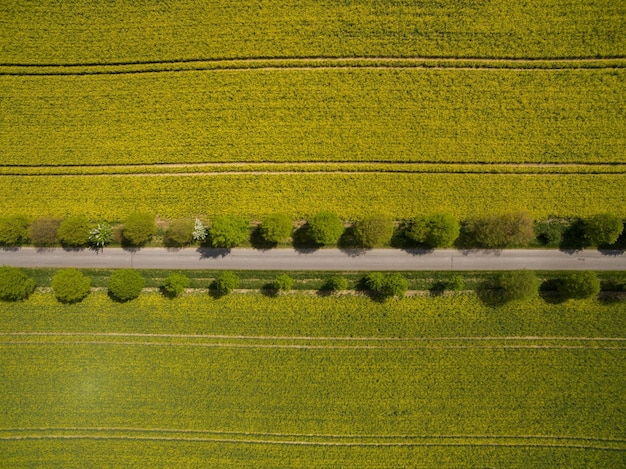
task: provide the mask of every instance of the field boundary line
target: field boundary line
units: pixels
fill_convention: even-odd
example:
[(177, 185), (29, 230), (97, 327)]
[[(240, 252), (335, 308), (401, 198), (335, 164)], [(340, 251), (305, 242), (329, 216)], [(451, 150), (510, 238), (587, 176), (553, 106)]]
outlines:
[(66, 76), (165, 73), (197, 71), (256, 71), (355, 69), (424, 69), (489, 70), (536, 71), (614, 69), (626, 68), (626, 57), (600, 58), (585, 57), (577, 58), (474, 58), (452, 57), (444, 58), (422, 57), (288, 57), (284, 58), (255, 58), (199, 59), (133, 62), (46, 64), (0, 63), (0, 75), (9, 76)]

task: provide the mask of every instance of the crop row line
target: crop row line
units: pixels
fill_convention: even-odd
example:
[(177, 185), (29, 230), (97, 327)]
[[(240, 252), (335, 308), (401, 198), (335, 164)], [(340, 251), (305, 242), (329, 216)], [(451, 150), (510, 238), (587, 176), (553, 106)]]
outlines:
[(263, 439), (218, 438), (200, 437), (137, 435), (88, 435), (84, 434), (60, 435), (52, 435), (37, 434), (33, 435), (0, 436), (0, 440), (74, 440), (78, 439), (99, 440), (127, 440), (150, 441), (167, 441), (213, 443), (246, 444), (273, 445), (306, 446), (364, 447), (450, 447), (459, 446), (466, 447), (471, 446), (494, 447), (536, 447), (582, 449), (588, 449), (612, 451), (626, 451), (626, 447), (621, 445), (609, 446), (576, 443), (572, 444), (562, 443), (518, 442), (455, 441), (451, 442), (435, 441), (403, 441), (387, 442), (341, 441), (276, 440)]
[(522, 349), (553, 350), (557, 349), (568, 350), (626, 350), (626, 347), (614, 346), (563, 345), (545, 345), (541, 344), (527, 345), (494, 344), (476, 345), (413, 345), (409, 346), (365, 345), (322, 345), (300, 344), (248, 344), (226, 343), (193, 343), (159, 342), (117, 341), (52, 341), (48, 342), (34, 341), (1, 341), (0, 346), (27, 345), (49, 346), (54, 345), (98, 345), (131, 346), (176, 347), (219, 348), (250, 349), (304, 349), (308, 350), (315, 349), (340, 350), (464, 350), (495, 349)]
[(530, 70), (543, 71), (573, 69), (611, 69), (626, 68), (626, 57), (610, 58), (529, 59), (481, 58), (469, 59), (464, 58), (380, 57), (319, 58), (264, 58), (169, 61), (71, 64), (32, 64), (4, 63), (0, 64), (0, 75), (9, 76), (60, 76), (133, 74), (196, 71), (250, 71), (257, 70), (266, 71), (332, 69), (383, 69), (406, 68), (477, 70), (487, 69)]
[(257, 336), (235, 335), (189, 334), (162, 334), (152, 333), (90, 332), (0, 332), (0, 336), (39, 336), (46, 337), (51, 336), (74, 337), (130, 337), (153, 338), (180, 338), (203, 339), (261, 340), (308, 341), (476, 341), (489, 341), (493, 340), (516, 341), (626, 341), (626, 338), (618, 337), (568, 337), (554, 336), (550, 337), (530, 336), (505, 336), (499, 337), (495, 336), (435, 337), (409, 337), (405, 338), (397, 337), (386, 338), (382, 337), (341, 337), (291, 336)]

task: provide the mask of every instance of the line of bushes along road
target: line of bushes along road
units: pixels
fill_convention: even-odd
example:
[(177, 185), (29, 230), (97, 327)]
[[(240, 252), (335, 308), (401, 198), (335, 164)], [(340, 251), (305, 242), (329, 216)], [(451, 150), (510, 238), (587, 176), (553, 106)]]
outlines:
[(277, 213), (266, 216), (260, 223), (253, 223), (242, 217), (230, 215), (217, 216), (210, 219), (192, 219), (158, 220), (151, 213), (132, 213), (120, 223), (96, 222), (79, 215), (62, 219), (47, 217), (31, 220), (19, 215), (0, 218), (0, 246), (34, 245), (40, 247), (62, 246), (73, 248), (90, 247), (101, 248), (110, 244), (137, 247), (149, 245), (162, 245), (175, 248), (195, 245), (204, 247), (229, 248), (245, 245), (266, 249), (271, 247), (292, 245), (298, 248), (313, 248), (325, 246), (337, 246), (343, 248), (363, 248), (386, 247), (430, 249), (455, 247), (460, 249), (469, 248), (556, 247), (564, 249), (581, 249), (587, 247), (622, 249), (626, 247), (623, 219), (610, 213), (599, 214), (582, 219), (555, 217), (535, 221), (525, 212), (507, 213), (460, 221), (448, 214), (441, 213), (404, 220), (395, 220), (383, 215), (374, 215), (350, 222), (342, 220), (333, 212), (321, 212), (306, 220), (293, 221), (288, 215)]

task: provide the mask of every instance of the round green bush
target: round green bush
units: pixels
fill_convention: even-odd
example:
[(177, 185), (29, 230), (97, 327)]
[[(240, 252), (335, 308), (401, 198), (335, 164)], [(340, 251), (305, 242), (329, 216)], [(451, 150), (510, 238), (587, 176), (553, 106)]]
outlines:
[(170, 273), (164, 282), (163, 286), (163, 290), (166, 296), (173, 298), (178, 297), (184, 293), (185, 289), (189, 284), (189, 278), (185, 275), (181, 273)]
[(499, 285), (502, 297), (505, 301), (522, 300), (527, 300), (537, 296), (540, 282), (538, 278), (534, 272), (525, 270), (517, 270), (519, 271), (514, 271), (502, 273), (499, 277)]
[(80, 215), (76, 215), (68, 218), (61, 222), (57, 234), (57, 236), (61, 244), (65, 246), (76, 247), (84, 246), (88, 243), (91, 230), (91, 225), (88, 219), (84, 216)]
[(309, 220), (308, 235), (312, 242), (318, 245), (335, 245), (345, 230), (340, 218), (332, 212), (320, 212), (311, 219)]
[(35, 289), (35, 284), (34, 280), (28, 277), (24, 272), (17, 268), (8, 266), (2, 266), (0, 269), (0, 300), (7, 301), (21, 301), (26, 299), (32, 294)]
[(443, 213), (445, 214), (435, 214), (429, 217), (428, 218), (428, 231), (425, 240), (426, 245), (433, 248), (447, 248), (452, 246), (455, 240), (459, 237), (460, 231), (460, 225), (457, 219), (452, 216), (453, 215)]
[(522, 246), (526, 245), (535, 238), (532, 220), (528, 214), (524, 212), (517, 212), (498, 215), (494, 215), (479, 219), (470, 220), (466, 226), (467, 230), (471, 235), (477, 245), (486, 248), (503, 248), (515, 246)]
[(136, 212), (130, 215), (124, 220), (123, 227), (123, 239), (129, 244), (133, 246), (141, 246), (149, 242), (155, 232), (155, 216), (147, 213)]
[(269, 243), (277, 243), (285, 241), (290, 237), (293, 227), (293, 223), (291, 219), (288, 215), (280, 213), (269, 215), (263, 219), (260, 228), (260, 234), (265, 241)]
[(71, 268), (61, 270), (56, 273), (52, 279), (51, 285), (57, 300), (63, 303), (74, 303), (82, 301), (90, 292), (91, 288), (91, 279), (76, 269)]
[(166, 246), (179, 247), (190, 244), (193, 240), (192, 236), (194, 229), (194, 221), (190, 219), (178, 219), (172, 221), (168, 227), (165, 234), (165, 242)]
[(221, 273), (215, 282), (215, 289), (219, 295), (225, 295), (230, 293), (239, 286), (240, 282), (240, 278), (232, 272), (225, 272)]
[(324, 286), (324, 289), (330, 291), (343, 291), (348, 289), (348, 281), (345, 277), (338, 275), (332, 275), (327, 281)]
[(453, 291), (463, 291), (465, 288), (465, 284), (464, 279), (462, 275), (454, 275), (450, 280), (448, 283), (448, 288)]
[(611, 214), (605, 213), (592, 216), (584, 221), (584, 226), (585, 236), (589, 243), (593, 246), (610, 245), (616, 242), (624, 229), (624, 225), (621, 218)]
[(579, 271), (565, 274), (561, 277), (558, 286), (558, 290), (561, 296), (567, 299), (583, 299), (597, 296), (600, 291), (600, 283), (597, 275), (595, 272), (587, 271)]
[(378, 272), (373, 272), (366, 275), (364, 279), (365, 286), (370, 290), (374, 292), (381, 292), (383, 288), (385, 281), (385, 274)]
[(371, 248), (388, 244), (393, 236), (394, 222), (392, 218), (382, 215), (377, 215), (358, 220), (354, 226), (354, 235), (356, 240), (359, 245), (365, 248)]
[(425, 243), (427, 237), (429, 232), (429, 227), (428, 218), (423, 216), (417, 216), (408, 223), (408, 226), (405, 232), (406, 237), (418, 243)]
[(61, 222), (60, 220), (52, 218), (41, 218), (33, 221), (28, 229), (30, 241), (36, 246), (41, 246), (41, 247), (54, 245), (57, 241), (57, 235)]
[(394, 273), (387, 276), (384, 280), (382, 288), (380, 292), (386, 297), (403, 297), (408, 289), (408, 282), (402, 274)]
[(110, 295), (115, 301), (124, 302), (132, 300), (139, 296), (143, 288), (145, 281), (143, 277), (136, 271), (131, 269), (121, 269), (116, 271), (110, 276), (108, 289)]
[(0, 218), (0, 245), (11, 246), (17, 245), (25, 242), (28, 237), (28, 221), (25, 217), (18, 215), (2, 218)]
[(244, 242), (249, 236), (249, 222), (245, 219), (240, 217), (229, 215), (215, 217), (210, 226), (209, 231), (212, 246), (218, 248), (232, 248), (237, 246)]
[(281, 274), (276, 277), (273, 285), (275, 290), (284, 292), (288, 292), (292, 289), (294, 281), (289, 275), (285, 274)]

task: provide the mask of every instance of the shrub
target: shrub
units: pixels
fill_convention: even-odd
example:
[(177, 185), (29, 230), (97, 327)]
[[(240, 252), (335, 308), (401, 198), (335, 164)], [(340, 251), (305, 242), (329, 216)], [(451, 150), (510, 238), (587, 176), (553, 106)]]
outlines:
[(109, 224), (105, 223), (99, 223), (96, 227), (91, 230), (89, 236), (89, 243), (93, 246), (100, 248), (102, 248), (113, 240), (113, 228)]
[(59, 270), (52, 279), (51, 285), (57, 300), (63, 303), (74, 303), (79, 302), (85, 298), (90, 293), (91, 287), (91, 279), (76, 269), (71, 268), (67, 269)]
[(184, 293), (185, 289), (189, 284), (189, 278), (185, 275), (181, 273), (170, 273), (164, 282), (163, 286), (163, 290), (166, 296), (173, 298), (178, 297)]
[(355, 223), (354, 230), (355, 239), (360, 246), (367, 248), (372, 248), (376, 246), (381, 246), (389, 243), (393, 235), (394, 223), (392, 218), (382, 215), (376, 215), (360, 220)]
[(176, 246), (178, 247), (187, 245), (191, 243), (193, 239), (194, 223), (191, 219), (178, 219), (172, 221), (166, 231), (165, 236), (165, 244), (168, 246)]
[(344, 229), (343, 223), (339, 217), (333, 213), (329, 212), (320, 212), (311, 219), (309, 221), (309, 229), (308, 234), (311, 241), (318, 245), (335, 245), (343, 233)]
[(553, 247), (560, 246), (563, 240), (563, 237), (568, 227), (568, 223), (564, 220), (552, 217), (535, 223), (534, 229), (537, 240), (543, 245)]
[(66, 246), (77, 247), (84, 246), (88, 243), (91, 229), (89, 221), (84, 215), (77, 215), (76, 216), (72, 216), (66, 219), (60, 224), (57, 235), (60, 242)]
[(459, 275), (454, 275), (450, 280), (448, 283), (448, 288), (453, 291), (461, 291), (465, 289), (465, 285), (463, 276)]
[(423, 216), (419, 216), (411, 220), (405, 234), (408, 238), (420, 244), (425, 243), (427, 237), (429, 232), (428, 218)]
[(452, 246), (455, 240), (459, 237), (460, 231), (460, 225), (457, 219), (448, 214), (434, 214), (428, 218), (428, 232), (425, 239), (426, 245), (433, 248), (438, 247), (443, 248), (447, 248)]
[(32, 294), (35, 289), (35, 285), (34, 281), (18, 268), (6, 266), (2, 266), (0, 269), (0, 300), (7, 301), (21, 301), (26, 299)]
[(204, 225), (201, 220), (195, 219), (193, 232), (192, 233), (192, 239), (197, 242), (201, 242), (205, 241), (208, 233), (207, 229)]
[(239, 286), (240, 282), (240, 278), (236, 274), (227, 271), (220, 274), (220, 276), (216, 279), (215, 284), (216, 291), (221, 295), (225, 295), (230, 293)]
[(537, 296), (539, 285), (539, 279), (533, 271), (519, 270), (518, 271), (514, 271), (502, 273), (499, 277), (499, 286), (501, 290), (502, 297), (505, 301), (520, 300), (527, 300)]
[(345, 277), (338, 275), (332, 275), (327, 281), (324, 286), (324, 289), (330, 291), (343, 291), (348, 289), (348, 281)]
[(385, 297), (403, 297), (408, 289), (408, 283), (404, 276), (398, 273), (393, 273), (385, 278), (381, 292)]
[(287, 240), (291, 235), (293, 227), (293, 223), (291, 219), (288, 215), (280, 213), (269, 215), (263, 219), (260, 229), (260, 234), (265, 241), (269, 243), (278, 243)]
[(18, 215), (0, 219), (0, 245), (12, 246), (20, 244), (26, 241), (28, 237), (28, 221), (25, 217)]
[(364, 281), (366, 287), (370, 290), (374, 292), (381, 292), (385, 281), (385, 275), (379, 272), (373, 272), (365, 276)]
[(144, 278), (136, 271), (131, 269), (121, 269), (115, 271), (111, 276), (109, 280), (109, 294), (115, 301), (124, 302), (129, 301), (138, 297), (141, 292), (145, 282)]
[(123, 239), (129, 244), (133, 246), (140, 246), (145, 244), (151, 239), (155, 232), (155, 219), (153, 215), (147, 213), (137, 212), (128, 216), (124, 222), (123, 226)]
[(624, 228), (624, 224), (620, 218), (611, 214), (605, 213), (592, 216), (584, 221), (584, 227), (585, 237), (592, 246), (607, 245), (614, 244), (618, 239)]
[(289, 275), (285, 274), (278, 275), (273, 284), (274, 289), (278, 291), (288, 292), (292, 289), (294, 281)]
[(215, 218), (211, 224), (209, 231), (211, 239), (212, 246), (218, 248), (232, 248), (244, 242), (249, 236), (249, 222), (242, 218), (230, 215), (223, 215)]
[(480, 219), (471, 220), (467, 225), (468, 230), (473, 236), (475, 241), (481, 246), (487, 248), (502, 248), (519, 245), (524, 245), (531, 241), (534, 237), (533, 224), (532, 220), (528, 214), (523, 212), (517, 212), (487, 217)]
[(52, 218), (42, 218), (40, 219), (36, 219), (30, 226), (28, 230), (30, 241), (36, 246), (49, 246), (55, 244), (57, 241), (57, 235), (61, 222), (60, 220)]
[(558, 286), (558, 291), (562, 297), (572, 299), (582, 299), (596, 296), (600, 291), (600, 283), (596, 273), (589, 271), (580, 271), (566, 274), (561, 277)]

